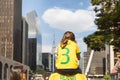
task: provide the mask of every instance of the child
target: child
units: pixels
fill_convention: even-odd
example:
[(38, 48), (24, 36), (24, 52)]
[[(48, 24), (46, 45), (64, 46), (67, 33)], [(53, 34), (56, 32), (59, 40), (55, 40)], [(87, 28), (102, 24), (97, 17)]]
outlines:
[(79, 68), (78, 60), (80, 60), (80, 51), (78, 47), (77, 42), (76, 42), (74, 33), (70, 32), (72, 31), (69, 31), (65, 32), (61, 41), (59, 45), (58, 44), (58, 49), (56, 63), (56, 71), (54, 71), (63, 75), (73, 75), (78, 73), (82, 73), (80, 69)]

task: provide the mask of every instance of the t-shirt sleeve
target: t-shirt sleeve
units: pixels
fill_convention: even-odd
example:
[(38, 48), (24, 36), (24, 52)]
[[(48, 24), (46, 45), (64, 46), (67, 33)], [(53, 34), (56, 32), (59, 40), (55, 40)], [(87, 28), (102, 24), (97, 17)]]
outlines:
[(79, 48), (78, 44), (76, 44), (76, 54), (80, 54), (81, 52)]

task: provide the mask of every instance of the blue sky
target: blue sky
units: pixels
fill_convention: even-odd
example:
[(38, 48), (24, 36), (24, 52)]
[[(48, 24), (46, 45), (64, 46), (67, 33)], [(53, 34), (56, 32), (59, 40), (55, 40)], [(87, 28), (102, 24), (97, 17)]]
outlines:
[(93, 7), (91, 5), (90, 0), (23, 0), (22, 3), (23, 4), (22, 9), (22, 13), (24, 17), (27, 13), (28, 13), (34, 10), (35, 10), (38, 16), (40, 22), (40, 28), (42, 35), (42, 52), (51, 52), (53, 39), (53, 35), (55, 34), (55, 43), (56, 47), (57, 45), (60, 41), (65, 31), (69, 31), (67, 30), (74, 32), (76, 37), (77, 42), (81, 50), (81, 52), (85, 52), (86, 50), (86, 45), (83, 41), (83, 38), (88, 35), (96, 31), (96, 27), (94, 23), (95, 13), (94, 15)]

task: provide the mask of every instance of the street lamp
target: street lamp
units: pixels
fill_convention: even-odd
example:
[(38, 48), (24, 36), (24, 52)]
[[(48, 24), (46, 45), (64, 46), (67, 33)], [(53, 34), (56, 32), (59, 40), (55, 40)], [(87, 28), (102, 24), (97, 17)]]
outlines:
[(56, 47), (55, 46), (55, 32), (53, 35), (53, 40), (52, 49), (53, 61), (53, 73), (55, 68), (55, 66), (54, 68), (55, 62), (55, 51)]
[(5, 39), (5, 56), (6, 58), (7, 46), (7, 39)]
[(108, 55), (110, 52), (110, 45), (109, 47), (110, 40), (107, 38), (109, 38), (108, 34), (109, 36), (109, 29), (106, 29), (105, 34), (105, 39), (106, 37), (105, 42), (105, 55), (106, 61), (105, 59), (106, 63), (106, 69), (105, 73), (107, 76), (108, 72)]

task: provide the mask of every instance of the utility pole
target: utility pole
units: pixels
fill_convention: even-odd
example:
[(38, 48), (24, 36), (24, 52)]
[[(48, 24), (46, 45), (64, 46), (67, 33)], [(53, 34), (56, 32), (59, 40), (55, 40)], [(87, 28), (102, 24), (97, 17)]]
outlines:
[(53, 35), (53, 39), (52, 48), (53, 60), (53, 69), (52, 69), (54, 73), (55, 67), (54, 68), (55, 65), (55, 47), (56, 49), (55, 44), (55, 32)]
[(7, 54), (7, 38), (5, 41), (5, 56), (4, 54), (5, 58)]
[(108, 55), (110, 50), (109, 49), (109, 44), (106, 42), (105, 46), (106, 50), (106, 54), (105, 52), (106, 56), (105, 54), (106, 60), (105, 59), (106, 62), (106, 76), (108, 73)]

